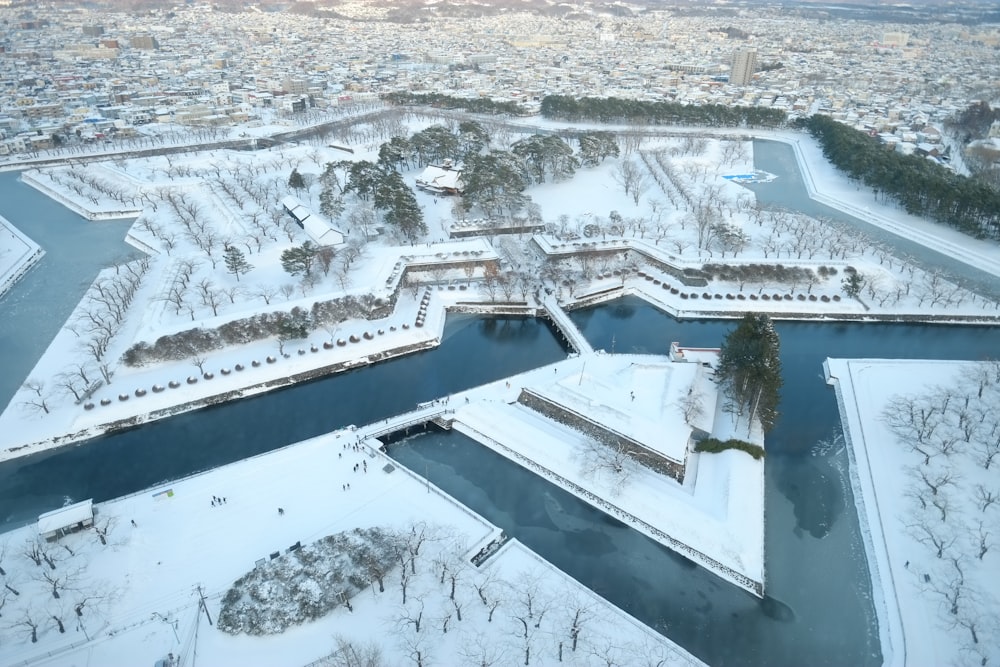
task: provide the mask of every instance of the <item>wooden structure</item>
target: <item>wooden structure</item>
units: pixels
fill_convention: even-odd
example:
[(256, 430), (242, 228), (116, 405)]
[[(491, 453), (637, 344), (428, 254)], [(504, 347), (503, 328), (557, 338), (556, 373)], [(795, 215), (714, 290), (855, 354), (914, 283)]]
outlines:
[(94, 512), (92, 498), (81, 502), (63, 507), (59, 509), (44, 513), (39, 516), (37, 525), (39, 533), (47, 541), (54, 541), (67, 534), (87, 529), (94, 525)]

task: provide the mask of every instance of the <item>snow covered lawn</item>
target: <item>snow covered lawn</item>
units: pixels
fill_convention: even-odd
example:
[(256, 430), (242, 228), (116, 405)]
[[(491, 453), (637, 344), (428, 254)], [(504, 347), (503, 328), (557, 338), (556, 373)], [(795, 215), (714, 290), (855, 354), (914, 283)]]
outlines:
[[(992, 664), (997, 659), (1000, 633), (997, 611), (1000, 594), (1000, 550), (997, 540), (1000, 524), (1000, 485), (997, 474), (1000, 455), (985, 469), (985, 454), (1000, 452), (998, 409), (1000, 405), (1000, 379), (995, 362), (827, 360), (827, 377), (836, 388), (852, 457), (852, 475), (871, 568), (886, 665)], [(898, 425), (909, 420), (911, 404), (916, 426), (909, 437), (900, 439)], [(918, 433), (925, 416), (927, 423), (934, 436)], [(971, 438), (967, 442), (962, 431), (968, 425)]]
[[(53, 543), (39, 542), (33, 526), (4, 534), (0, 542), (6, 578), (22, 595), (6, 594), (0, 664), (67, 665), (151, 665), (171, 654), (183, 664), (226, 665), (304, 665), (334, 652), (339, 638), (359, 648), (374, 642), (388, 665), (415, 664), (418, 650), (426, 664), (477, 664), (491, 655), (505, 663), (523, 662), (526, 649), (533, 665), (557, 665), (560, 648), (569, 664), (601, 665), (612, 655), (617, 664), (700, 665), (671, 642), (610, 605), (512, 541), (477, 569), (469, 557), (499, 535), (499, 530), (362, 443), (351, 430), (334, 433), (97, 506), (96, 527), (107, 534), (103, 547), (94, 529), (72, 534)], [(267, 637), (225, 634), (216, 627), (222, 597), (236, 579), (254, 568), (256, 562), (338, 532), (371, 527), (396, 531), (418, 551), (412, 560), (387, 572), (383, 594), (374, 579), (346, 605), (321, 618)], [(33, 543), (55, 561), (56, 569), (36, 565), (21, 553)], [(31, 623), (37, 626), (37, 643), (30, 643)], [(58, 633), (56, 618), (63, 622), (66, 632)]]

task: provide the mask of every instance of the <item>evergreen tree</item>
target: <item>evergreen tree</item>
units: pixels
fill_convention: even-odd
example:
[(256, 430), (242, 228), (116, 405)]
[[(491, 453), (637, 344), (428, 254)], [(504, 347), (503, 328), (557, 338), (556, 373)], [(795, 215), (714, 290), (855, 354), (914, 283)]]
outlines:
[(311, 241), (306, 241), (300, 246), (289, 248), (282, 252), (280, 259), (284, 270), (291, 275), (306, 274), (310, 274), (316, 256), (317, 250)]
[(324, 187), (320, 194), (319, 200), (320, 204), (319, 213), (331, 220), (337, 219), (344, 212), (344, 203), (342, 198), (334, 192), (333, 187)]
[(387, 223), (400, 229), (407, 240), (414, 241), (427, 232), (427, 228), (420, 209), (412, 190), (404, 181), (399, 172), (391, 171), (383, 174), (373, 200), (375, 208), (384, 211), (384, 216)]
[(234, 274), (239, 282), (240, 274), (246, 274), (255, 267), (247, 261), (243, 252), (238, 248), (234, 246), (229, 246), (225, 251), (224, 259), (228, 272)]
[(288, 180), (288, 186), (295, 190), (303, 190), (306, 186), (304, 178), (296, 168), (291, 173)]
[(490, 144), (490, 136), (487, 130), (480, 124), (475, 121), (467, 120), (459, 123), (458, 132), (459, 151), (463, 157), (472, 154), (479, 154)]
[(851, 298), (857, 298), (860, 294), (864, 284), (864, 279), (863, 275), (855, 271), (847, 274), (842, 281), (842, 288), (845, 294)]
[(607, 157), (618, 157), (620, 153), (618, 143), (613, 133), (605, 131), (593, 131), (582, 134), (578, 137), (579, 149), (579, 159), (584, 166), (595, 166), (599, 164)]
[(778, 414), (779, 393), (782, 382), (779, 338), (769, 317), (764, 314), (746, 313), (735, 330), (727, 334), (721, 348), (720, 360), (716, 375), (718, 381), (722, 386), (729, 403), (729, 409), (741, 417), (747, 416), (748, 434), (755, 419), (759, 420), (765, 433), (775, 425)]
[(440, 125), (433, 125), (412, 135), (410, 143), (420, 165), (440, 162), (446, 159), (451, 159), (457, 156), (459, 143), (458, 138), (445, 127)]
[(324, 172), (320, 175), (319, 180), (324, 189), (336, 190), (342, 194), (344, 185), (337, 173), (338, 169), (346, 170), (350, 164), (350, 161), (338, 161), (325, 164)]
[(350, 163), (348, 170), (347, 181), (344, 187), (344, 192), (354, 191), (362, 199), (366, 201), (377, 191), (383, 172), (375, 163), (365, 160)]
[(479, 206), (486, 215), (503, 216), (505, 211), (512, 214), (528, 203), (528, 197), (523, 194), (528, 182), (523, 170), (523, 163), (518, 157), (508, 152), (495, 150), (485, 155), (470, 155), (462, 175), (464, 184), (463, 199), (468, 208)]
[(284, 313), (280, 314), (277, 324), (277, 335), (280, 354), (284, 354), (284, 346), (286, 342), (306, 338), (309, 330), (309, 318), (304, 312), (297, 308), (288, 313)]
[(409, 161), (413, 154), (413, 149), (410, 141), (403, 137), (394, 137), (389, 141), (380, 145), (378, 156), (378, 164), (384, 169), (399, 169), (401, 163), (408, 165)]

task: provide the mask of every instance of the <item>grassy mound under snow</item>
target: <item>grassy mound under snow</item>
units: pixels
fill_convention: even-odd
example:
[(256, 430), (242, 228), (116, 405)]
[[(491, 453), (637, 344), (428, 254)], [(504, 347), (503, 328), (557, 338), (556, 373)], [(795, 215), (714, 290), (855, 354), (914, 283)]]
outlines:
[(339, 605), (348, 605), (351, 597), (385, 575), (399, 561), (396, 556), (404, 543), (395, 533), (379, 528), (366, 528), (327, 536), (311, 544), (287, 553), (252, 570), (236, 581), (224, 597), (218, 620), (218, 628), (231, 634), (267, 635), (280, 633), (291, 626), (324, 616)]

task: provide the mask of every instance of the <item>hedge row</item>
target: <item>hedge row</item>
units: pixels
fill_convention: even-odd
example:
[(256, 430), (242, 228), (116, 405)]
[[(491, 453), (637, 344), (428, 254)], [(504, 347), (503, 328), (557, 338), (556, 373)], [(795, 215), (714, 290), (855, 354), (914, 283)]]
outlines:
[(716, 453), (728, 450), (734, 449), (746, 452), (757, 460), (763, 458), (765, 451), (761, 446), (737, 439), (730, 439), (723, 441), (713, 438), (707, 438), (696, 443), (695, 452), (701, 452)]
[(273, 311), (227, 322), (213, 329), (194, 328), (161, 337), (151, 344), (145, 341), (137, 342), (124, 353), (123, 361), (128, 366), (138, 366), (163, 361), (177, 361), (233, 345), (245, 344), (294, 331), (300, 331), (304, 334), (319, 327), (350, 319), (379, 319), (391, 314), (393, 304), (368, 294), (361, 297), (350, 296), (314, 303), (310, 311), (297, 307), (287, 311)]

